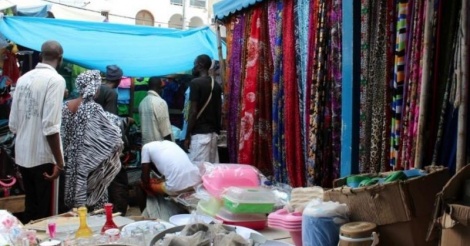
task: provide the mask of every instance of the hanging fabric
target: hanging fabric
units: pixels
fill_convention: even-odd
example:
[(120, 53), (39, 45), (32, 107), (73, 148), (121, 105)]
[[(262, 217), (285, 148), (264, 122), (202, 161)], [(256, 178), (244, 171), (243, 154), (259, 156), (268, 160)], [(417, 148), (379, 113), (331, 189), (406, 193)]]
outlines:
[(318, 0), (311, 0), (310, 3), (309, 30), (309, 42), (308, 53), (309, 55), (307, 73), (306, 90), (305, 94), (306, 100), (305, 105), (306, 103), (305, 115), (304, 115), (306, 123), (306, 148), (305, 152), (306, 156), (305, 166), (306, 172), (306, 186), (315, 186), (315, 172), (314, 170), (315, 162), (311, 148), (311, 142), (313, 139), (311, 130), (310, 117), (313, 113), (311, 106), (313, 105), (312, 100), (312, 77), (314, 69), (314, 65), (316, 60), (316, 51), (315, 53), (318, 16)]
[(307, 160), (307, 153), (306, 149), (307, 145), (307, 124), (306, 118), (307, 116), (306, 111), (307, 105), (306, 101), (307, 99), (307, 78), (309, 51), (309, 26), (310, 7), (309, 9), (310, 0), (296, 0), (295, 3), (294, 15), (295, 21), (295, 37), (296, 45), (295, 43), (296, 61), (297, 65), (296, 66), (297, 80), (299, 100), (299, 108), (301, 128), (301, 141), (303, 160)]
[(368, 101), (367, 93), (368, 85), (368, 75), (369, 53), (369, 36), (370, 34), (369, 29), (371, 24), (369, 22), (370, 11), (369, 9), (371, 0), (361, 0), (361, 49), (360, 54), (361, 58), (360, 71), (360, 109), (359, 132), (359, 173), (370, 173), (370, 162), (369, 155), (370, 151), (369, 136), (371, 136), (371, 118), (370, 109), (371, 105)]
[(259, 53), (260, 45), (259, 43), (260, 35), (261, 15), (262, 9), (260, 8), (254, 8), (251, 13), (249, 24), (249, 34), (246, 46), (246, 55), (244, 63), (245, 69), (245, 78), (243, 82), (240, 118), (239, 143), (238, 162), (244, 164), (254, 164), (253, 159), (254, 117), (256, 105), (256, 90), (258, 81), (257, 76), (259, 69)]
[(272, 159), (272, 129), (271, 125), (272, 119), (272, 100), (271, 93), (273, 85), (272, 80), (273, 65), (272, 54), (270, 48), (270, 43), (268, 21), (268, 5), (261, 5), (259, 7), (261, 11), (259, 21), (259, 27), (260, 31), (258, 60), (263, 61), (259, 63), (259, 69), (257, 74), (256, 101), (256, 107), (254, 115), (254, 124), (253, 151), (254, 158), (253, 163), (265, 176), (273, 176)]
[(283, 44), (283, 28), (282, 30), (283, 17), (282, 13), (284, 8), (282, 0), (276, 0), (276, 23), (276, 33), (274, 49), (275, 53), (273, 81), (273, 105), (272, 109), (273, 125), (273, 157), (274, 177), (277, 182), (289, 183), (288, 170), (286, 164), (285, 136), (284, 119), (284, 93), (283, 70), (282, 66), (283, 54), (282, 50)]
[(400, 133), (402, 114), (403, 97), (404, 75), (405, 61), (407, 25), (407, 18), (408, 0), (398, 0), (397, 9), (397, 14), (396, 47), (395, 53), (394, 78), (392, 88), (392, 110), (391, 133), (390, 165), (395, 167), (397, 169), (401, 168), (401, 164), (399, 161), (399, 153)]
[(227, 73), (229, 77), (227, 86), (229, 91), (227, 101), (228, 99), (227, 120), (228, 118), (227, 131), (228, 131), (227, 136), (229, 155), (230, 162), (234, 163), (238, 163), (238, 123), (237, 125), (239, 114), (239, 103), (241, 91), (242, 71), (242, 54), (244, 49), (245, 25), (245, 15), (237, 15), (231, 18), (231, 25), (233, 25), (233, 29), (231, 37), (231, 48), (229, 64), (229, 72)]

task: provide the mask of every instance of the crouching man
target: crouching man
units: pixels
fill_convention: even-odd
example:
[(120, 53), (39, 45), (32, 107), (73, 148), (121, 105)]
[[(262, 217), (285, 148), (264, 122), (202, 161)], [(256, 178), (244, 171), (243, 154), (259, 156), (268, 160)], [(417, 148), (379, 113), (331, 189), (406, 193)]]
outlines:
[[(163, 140), (165, 141), (156, 141), (145, 144), (142, 149), (142, 175), (141, 179), (144, 190), (150, 195), (174, 195), (191, 190), (195, 186), (201, 182), (201, 177), (198, 167), (190, 161), (187, 154), (175, 143), (171, 141)], [(151, 177), (151, 169), (157, 174), (156, 178)]]

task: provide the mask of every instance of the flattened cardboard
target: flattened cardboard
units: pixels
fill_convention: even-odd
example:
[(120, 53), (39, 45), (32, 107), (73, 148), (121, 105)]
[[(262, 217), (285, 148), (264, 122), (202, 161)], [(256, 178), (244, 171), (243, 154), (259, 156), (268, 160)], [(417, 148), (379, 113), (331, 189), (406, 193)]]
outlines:
[(442, 228), (441, 245), (444, 246), (466, 246), (470, 245), (470, 206), (462, 205), (458, 203), (462, 200), (463, 190), (465, 180), (470, 179), (470, 165), (468, 165), (463, 168), (455, 175), (452, 177), (439, 194), (436, 200), (437, 207), (436, 208), (434, 227), (432, 229), (434, 232), (438, 225)]
[[(386, 225), (396, 223), (409, 221), (415, 217), (430, 216), (433, 210), (436, 195), (442, 188), (449, 178), (448, 169), (441, 169), (422, 177), (419, 177), (403, 181), (352, 189), (348, 187), (340, 187), (329, 190), (324, 193), (324, 201), (335, 201), (347, 204), (351, 212), (350, 217), (351, 221), (365, 221), (375, 223), (378, 225)], [(337, 180), (335, 184), (344, 184), (345, 177), (342, 181)]]
[[(438, 170), (425, 176), (415, 178), (404, 181), (395, 182), (381, 185), (352, 189), (348, 187), (340, 187), (329, 190), (324, 193), (324, 201), (336, 201), (347, 204), (350, 210), (350, 217), (351, 221), (365, 221), (375, 223), (378, 225), (380, 236), (380, 245), (386, 245), (394, 246), (398, 245), (415, 246), (435, 246), (439, 242), (434, 238), (426, 243), (426, 236), (427, 230), (433, 219), (434, 203), (436, 196), (442, 189), (449, 179), (448, 169), (438, 169)], [(344, 178), (343, 180), (335, 182), (335, 184), (345, 184)]]
[(436, 239), (426, 242), (426, 230), (431, 219), (431, 216), (421, 216), (423, 217), (415, 218), (407, 222), (402, 222), (386, 225), (380, 226), (378, 227), (379, 237), (379, 245), (382, 246), (438, 246), (438, 239)]

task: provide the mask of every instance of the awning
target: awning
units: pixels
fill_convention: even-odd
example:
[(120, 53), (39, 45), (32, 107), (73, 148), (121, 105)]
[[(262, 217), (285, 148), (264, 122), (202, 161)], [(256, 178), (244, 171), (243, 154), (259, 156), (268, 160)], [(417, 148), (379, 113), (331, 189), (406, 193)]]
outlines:
[[(107, 65), (115, 64), (121, 67), (125, 75), (131, 77), (143, 77), (158, 76), (190, 70), (193, 66), (194, 59), (199, 55), (206, 54), (218, 61), (217, 37), (214, 32), (208, 27), (187, 30), (183, 31), (174, 29), (96, 22), (91, 22), (29, 17), (4, 17), (0, 22), (0, 32), (9, 39), (16, 43), (34, 50), (40, 50), (42, 43), (48, 40), (55, 40), (61, 43), (64, 49), (64, 58), (73, 63), (87, 68), (100, 70), (104, 72)], [(223, 54), (226, 54), (226, 48), (224, 44)]]
[(214, 4), (213, 7), (214, 13), (217, 18), (218, 19), (222, 19), (236, 12), (255, 4), (263, 1), (265, 0), (223, 0), (219, 2)]

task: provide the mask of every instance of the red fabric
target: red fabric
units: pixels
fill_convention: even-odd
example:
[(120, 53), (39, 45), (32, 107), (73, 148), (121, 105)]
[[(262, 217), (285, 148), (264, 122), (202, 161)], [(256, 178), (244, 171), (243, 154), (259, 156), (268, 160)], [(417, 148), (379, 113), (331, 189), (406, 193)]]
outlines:
[(259, 65), (257, 86), (256, 93), (256, 108), (254, 118), (254, 164), (264, 175), (269, 176), (273, 175), (274, 171), (273, 168), (272, 129), (272, 104), (273, 76), (274, 71), (269, 39), (268, 16), (268, 4), (259, 5), (259, 8), (262, 10), (261, 15), (259, 59), (261, 61)]
[(305, 171), (302, 151), (300, 114), (299, 103), (296, 69), (295, 39), (294, 8), (294, 1), (288, 0), (284, 0), (283, 19), (283, 50), (284, 54), (283, 61), (283, 71), (285, 90), (285, 103), (284, 107), (285, 117), (285, 130), (286, 152), (286, 160), (289, 179), (292, 187), (302, 187), (305, 182)]
[(5, 50), (4, 54), (5, 58), (3, 68), (3, 74), (4, 76), (8, 76), (13, 82), (14, 83), (16, 83), (20, 75), (20, 73), (19, 68), (17, 64), (17, 60), (15, 54), (14, 54), (8, 50)]
[(249, 35), (247, 42), (246, 57), (245, 65), (246, 73), (243, 85), (242, 91), (240, 119), (241, 119), (239, 141), (238, 163), (245, 164), (249, 164), (253, 165), (253, 150), (254, 128), (254, 117), (256, 105), (256, 94), (258, 70), (260, 61), (259, 60), (259, 51), (260, 47), (259, 42), (260, 36), (261, 16), (262, 8), (255, 8), (251, 16)]

